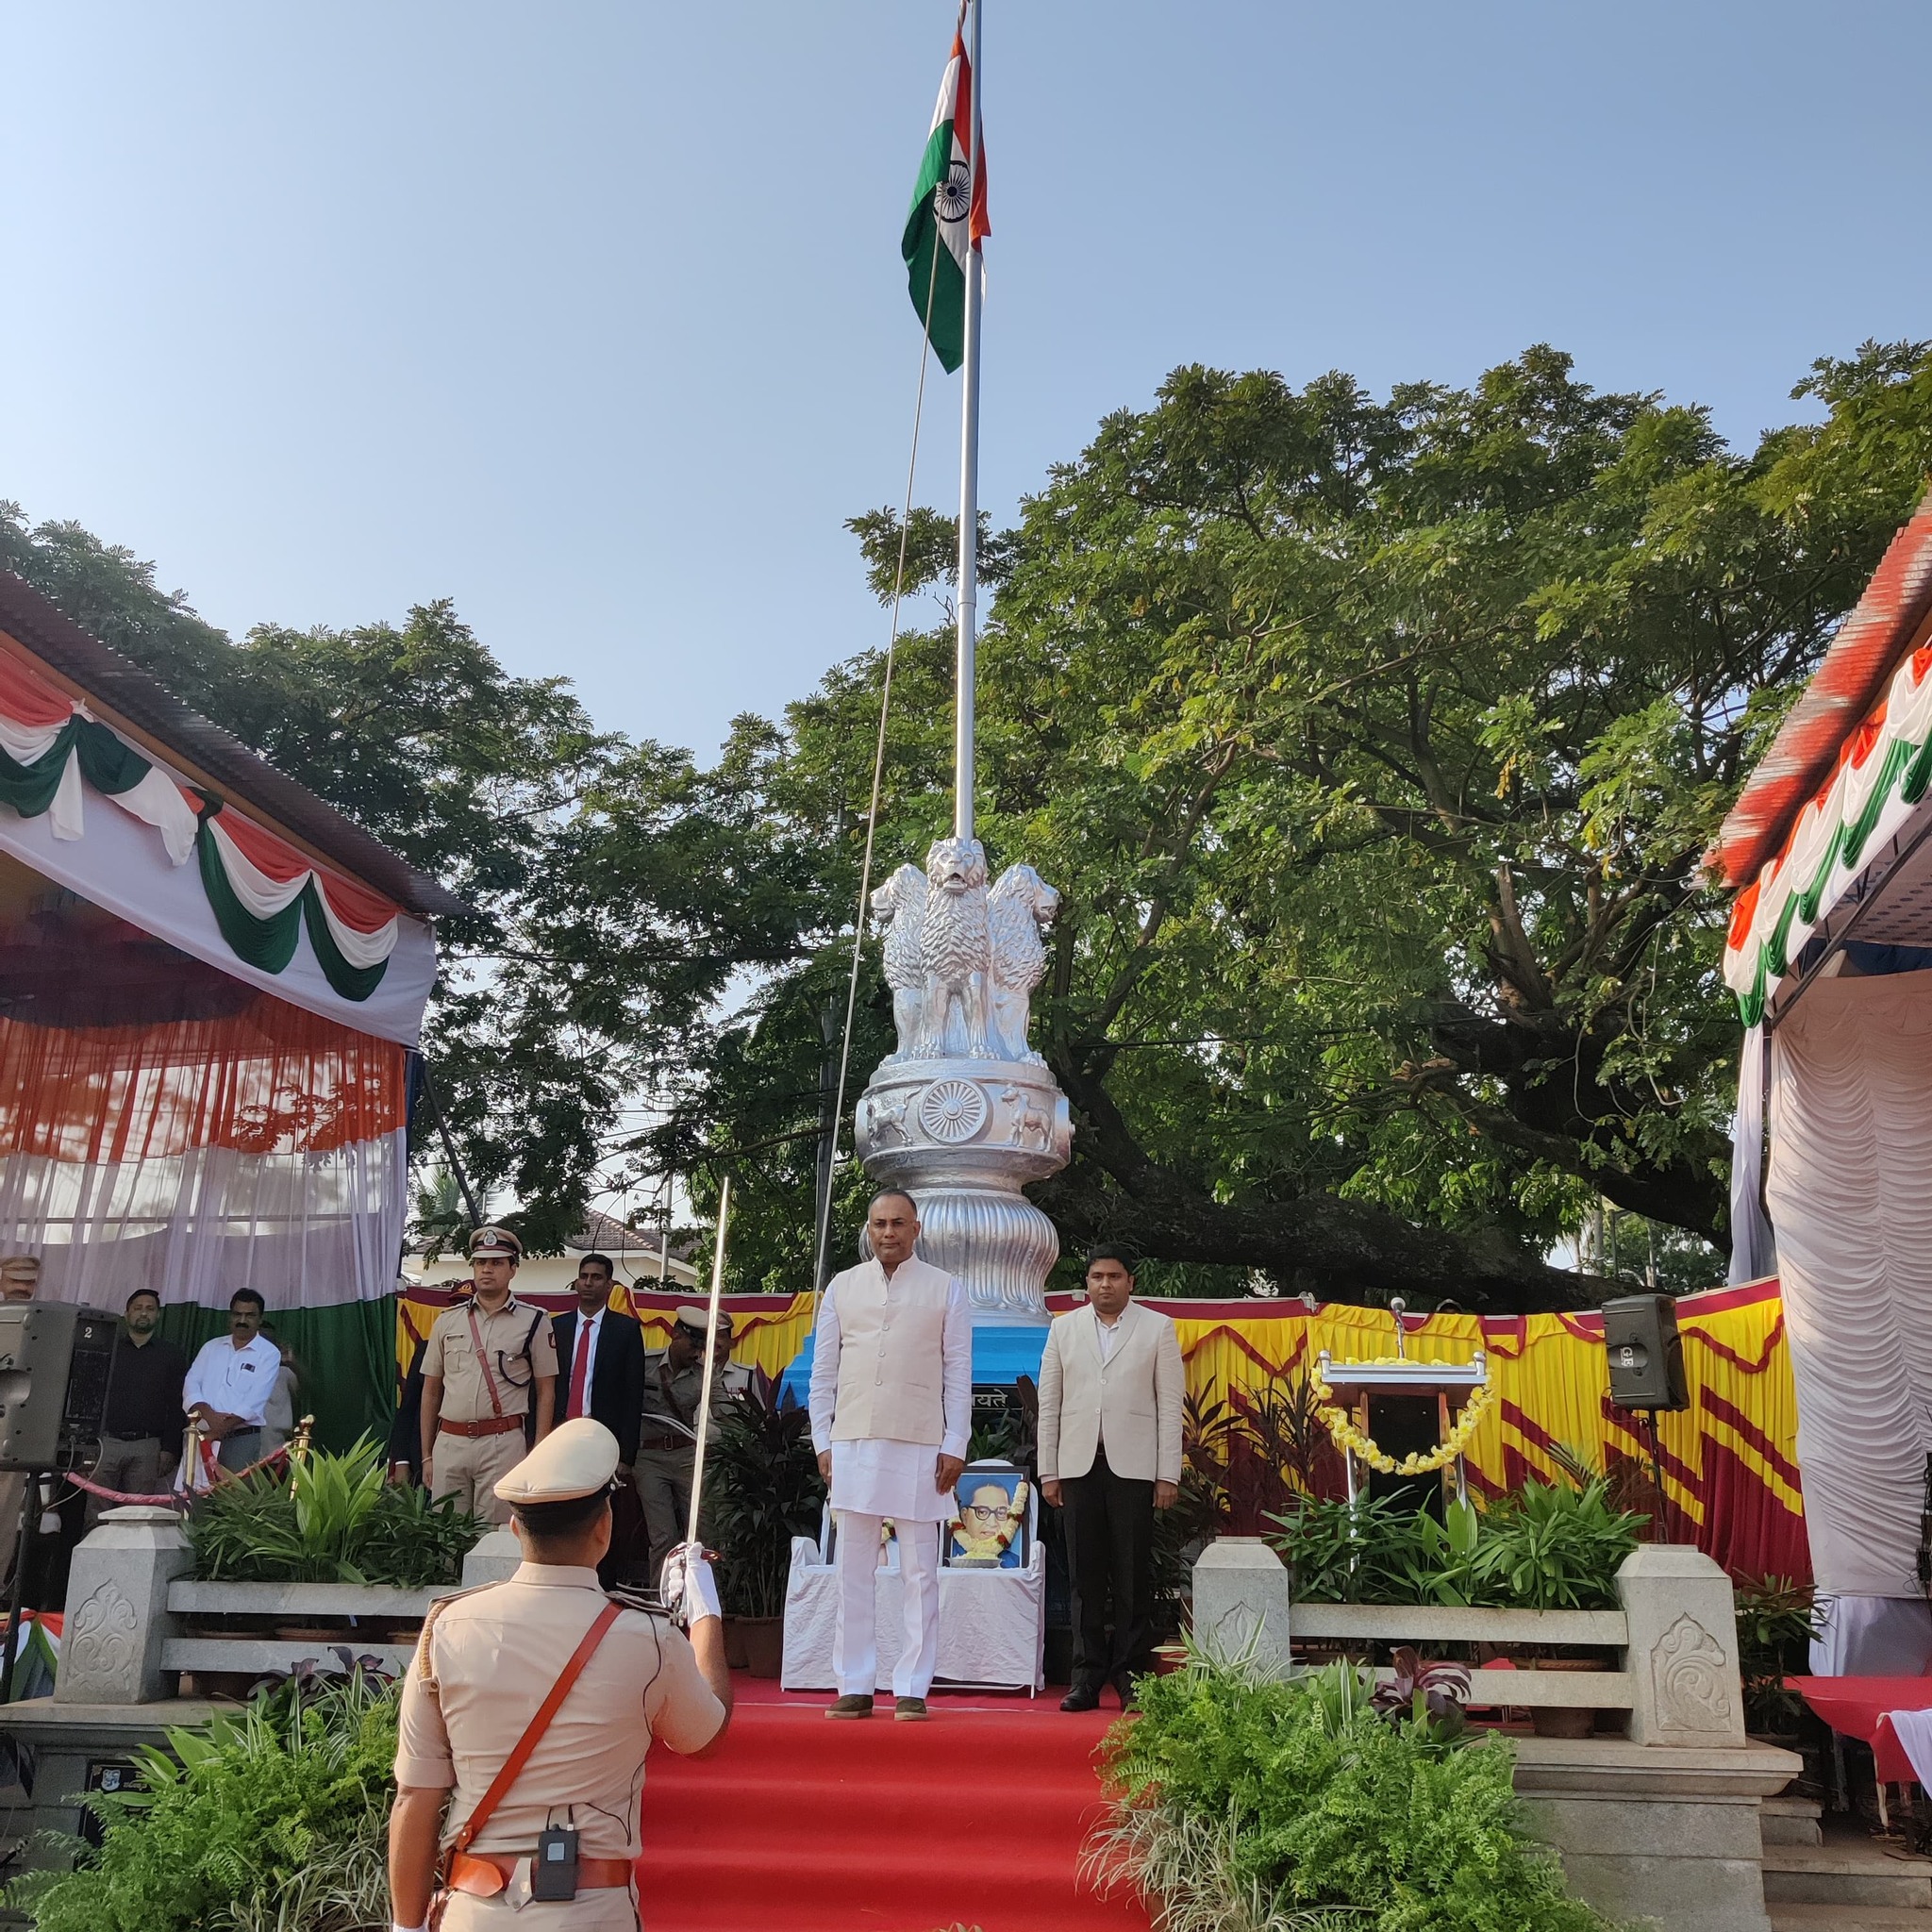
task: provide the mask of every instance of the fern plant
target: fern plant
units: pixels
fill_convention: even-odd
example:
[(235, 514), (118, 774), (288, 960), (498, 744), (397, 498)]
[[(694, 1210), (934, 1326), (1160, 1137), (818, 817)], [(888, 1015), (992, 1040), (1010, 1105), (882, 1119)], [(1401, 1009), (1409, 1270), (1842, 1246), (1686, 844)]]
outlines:
[(1506, 1740), (1463, 1744), (1425, 1707), (1377, 1715), (1367, 1680), (1346, 1665), (1284, 1683), (1195, 1655), (1178, 1673), (1139, 1681), (1140, 1716), (1109, 1734), (1108, 1767), (1116, 1803), (1090, 1850), (1089, 1874), (1102, 1885), (1129, 1885), (1158, 1905), (1161, 1923), (1177, 1932), (1230, 1926), (1259, 1932), (1320, 1926), (1382, 1932), (1605, 1932), (1597, 1914), (1567, 1892), (1557, 1862), (1528, 1837), (1512, 1786), (1513, 1754)]
[(346, 1678), (283, 1688), (200, 1729), (169, 1731), (169, 1748), (138, 1754), (146, 1790), (90, 1796), (85, 1802), (104, 1829), (100, 1849), (90, 1855), (77, 1840), (59, 1842), (89, 1860), (72, 1872), (27, 1874), (6, 1888), (6, 1905), (26, 1913), (38, 1932), (370, 1932), (389, 1924), (384, 1861), (390, 1775), (396, 1746), (396, 1698), (392, 1686), (356, 1671)]

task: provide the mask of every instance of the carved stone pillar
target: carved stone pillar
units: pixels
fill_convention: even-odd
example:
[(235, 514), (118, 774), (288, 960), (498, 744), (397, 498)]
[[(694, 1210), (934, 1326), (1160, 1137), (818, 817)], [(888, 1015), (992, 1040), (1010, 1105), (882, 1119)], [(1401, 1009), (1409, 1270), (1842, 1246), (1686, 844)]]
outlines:
[(1192, 1569), (1192, 1627), (1195, 1643), (1216, 1659), (1241, 1663), (1266, 1678), (1282, 1679), (1290, 1674), (1291, 1580), (1279, 1556), (1260, 1538), (1217, 1537), (1205, 1548)]
[(1712, 1558), (1689, 1545), (1641, 1544), (1622, 1563), (1615, 1581), (1629, 1630), (1625, 1662), (1635, 1693), (1628, 1730), (1633, 1744), (1742, 1749), (1746, 1744), (1733, 1589), (1729, 1576)]
[(104, 1511), (99, 1524), (74, 1551), (65, 1603), (62, 1646), (53, 1700), (60, 1704), (131, 1705), (156, 1701), (163, 1695), (162, 1645), (177, 1630), (167, 1603), (169, 1585), (191, 1568), (192, 1555), (176, 1516), (171, 1509), (128, 1505)]

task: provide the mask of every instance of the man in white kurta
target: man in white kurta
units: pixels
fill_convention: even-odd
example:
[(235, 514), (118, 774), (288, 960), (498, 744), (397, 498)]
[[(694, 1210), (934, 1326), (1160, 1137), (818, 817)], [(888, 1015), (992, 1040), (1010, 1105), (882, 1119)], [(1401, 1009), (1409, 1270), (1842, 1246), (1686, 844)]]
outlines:
[(970, 1434), (972, 1332), (964, 1284), (912, 1254), (919, 1231), (916, 1204), (905, 1193), (889, 1190), (874, 1197), (867, 1215), (874, 1258), (833, 1278), (823, 1298), (816, 1332), (809, 1403), (813, 1441), (837, 1518), (838, 1609), (833, 1655), (840, 1693), (826, 1714), (837, 1719), (871, 1716), (877, 1672), (874, 1588), (884, 1521), (895, 1524), (904, 1601), (904, 1627), (891, 1678), (897, 1719), (923, 1719), (938, 1656), (940, 1538), (952, 1514)]

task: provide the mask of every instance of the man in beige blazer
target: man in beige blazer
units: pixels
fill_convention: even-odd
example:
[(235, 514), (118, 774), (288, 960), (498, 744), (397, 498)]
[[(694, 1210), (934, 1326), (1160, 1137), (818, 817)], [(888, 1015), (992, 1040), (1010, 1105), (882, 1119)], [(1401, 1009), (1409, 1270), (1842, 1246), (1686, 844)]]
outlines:
[(1097, 1707), (1102, 1684), (1112, 1683), (1124, 1708), (1131, 1695), (1131, 1675), (1149, 1667), (1153, 1640), (1153, 1513), (1176, 1502), (1182, 1465), (1183, 1365), (1174, 1322), (1133, 1299), (1134, 1263), (1124, 1249), (1105, 1245), (1092, 1250), (1086, 1274), (1089, 1306), (1056, 1318), (1049, 1332), (1040, 1375), (1039, 1469), (1043, 1498), (1062, 1510), (1072, 1590), (1073, 1686), (1061, 1707), (1074, 1712)]

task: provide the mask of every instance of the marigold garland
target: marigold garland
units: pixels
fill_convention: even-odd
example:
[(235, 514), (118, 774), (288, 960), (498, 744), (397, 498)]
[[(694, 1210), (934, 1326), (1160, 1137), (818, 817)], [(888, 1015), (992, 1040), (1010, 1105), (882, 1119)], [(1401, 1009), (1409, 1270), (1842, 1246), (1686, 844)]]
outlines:
[[(1428, 1455), (1410, 1454), (1399, 1461), (1379, 1448), (1375, 1441), (1357, 1428), (1343, 1408), (1335, 1404), (1334, 1391), (1317, 1368), (1311, 1372), (1311, 1391), (1320, 1407), (1319, 1413), (1336, 1446), (1381, 1473), (1407, 1476), (1440, 1472), (1464, 1454), (1495, 1398), (1493, 1389), (1486, 1382), (1474, 1387), (1448, 1436)], [(1391, 1366), (1404, 1357), (1382, 1357), (1374, 1362), (1345, 1364), (1350, 1368)]]

